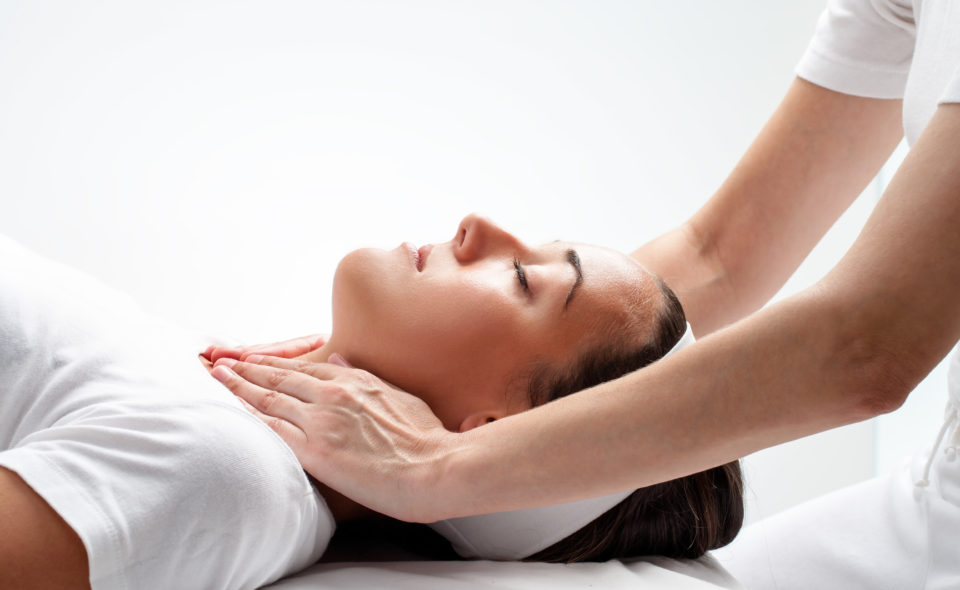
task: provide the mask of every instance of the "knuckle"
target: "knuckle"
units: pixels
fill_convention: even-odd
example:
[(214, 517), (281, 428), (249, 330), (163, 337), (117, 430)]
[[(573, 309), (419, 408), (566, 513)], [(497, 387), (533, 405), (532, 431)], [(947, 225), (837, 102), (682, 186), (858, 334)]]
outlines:
[(358, 379), (362, 387), (369, 392), (373, 392), (377, 389), (377, 381), (375, 377), (368, 372), (362, 371), (357, 374)]
[(278, 418), (272, 417), (266, 419), (266, 424), (273, 430), (279, 434), (283, 432), (284, 426), (284, 421)]
[(267, 390), (260, 400), (260, 410), (268, 414), (273, 407), (274, 407), (279, 399), (279, 393), (274, 390)]
[(231, 371), (240, 376), (243, 377), (247, 374), (247, 368), (243, 362), (238, 362), (229, 367)]
[(331, 384), (327, 391), (328, 397), (332, 403), (339, 405), (343, 405), (352, 399), (350, 392), (346, 387), (336, 384)]
[(269, 387), (274, 388), (283, 383), (287, 378), (289, 374), (288, 371), (281, 369), (273, 369), (269, 374), (267, 380)]

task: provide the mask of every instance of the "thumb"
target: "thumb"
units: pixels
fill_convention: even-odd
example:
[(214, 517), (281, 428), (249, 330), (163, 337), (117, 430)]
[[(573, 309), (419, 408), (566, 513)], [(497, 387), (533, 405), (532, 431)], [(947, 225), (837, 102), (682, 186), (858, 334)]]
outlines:
[(333, 353), (328, 357), (327, 362), (329, 363), (348, 368), (354, 368), (343, 356), (338, 353)]

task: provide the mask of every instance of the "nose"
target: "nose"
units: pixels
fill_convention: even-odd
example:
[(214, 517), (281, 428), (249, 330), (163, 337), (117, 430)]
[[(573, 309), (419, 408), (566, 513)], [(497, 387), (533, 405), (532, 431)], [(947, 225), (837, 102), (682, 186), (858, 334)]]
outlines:
[(454, 255), (460, 263), (465, 264), (479, 260), (486, 257), (506, 254), (515, 255), (521, 254), (526, 248), (520, 240), (486, 217), (475, 214), (469, 214), (460, 222), (456, 236), (453, 241)]

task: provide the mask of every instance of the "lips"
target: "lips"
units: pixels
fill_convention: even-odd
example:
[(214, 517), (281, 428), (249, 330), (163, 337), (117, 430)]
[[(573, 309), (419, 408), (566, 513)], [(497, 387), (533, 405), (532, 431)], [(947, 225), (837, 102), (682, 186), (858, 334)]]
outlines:
[(409, 256), (414, 267), (419, 271), (420, 267), (420, 256), (417, 248), (412, 244), (408, 242), (404, 242), (402, 245), (406, 250)]
[(412, 244), (408, 242), (404, 242), (402, 246), (406, 249), (411, 260), (411, 261), (418, 272), (422, 272), (427, 258), (434, 245), (424, 245), (418, 249)]

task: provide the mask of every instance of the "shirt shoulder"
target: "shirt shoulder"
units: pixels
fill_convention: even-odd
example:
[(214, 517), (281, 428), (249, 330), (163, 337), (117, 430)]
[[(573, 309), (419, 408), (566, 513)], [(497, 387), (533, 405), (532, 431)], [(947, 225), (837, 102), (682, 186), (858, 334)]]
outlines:
[(830, 0), (819, 18), (814, 35), (796, 69), (797, 75), (816, 84), (838, 92), (873, 98), (903, 98), (915, 46), (916, 28), (913, 2), (905, 0)]

